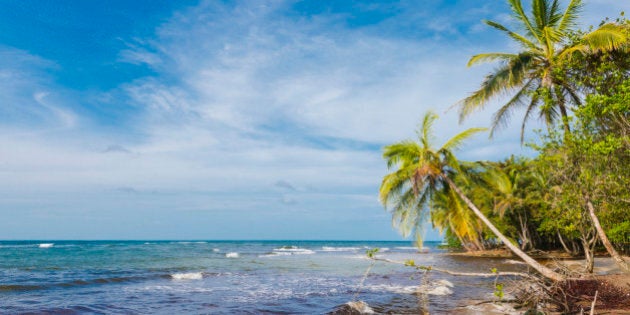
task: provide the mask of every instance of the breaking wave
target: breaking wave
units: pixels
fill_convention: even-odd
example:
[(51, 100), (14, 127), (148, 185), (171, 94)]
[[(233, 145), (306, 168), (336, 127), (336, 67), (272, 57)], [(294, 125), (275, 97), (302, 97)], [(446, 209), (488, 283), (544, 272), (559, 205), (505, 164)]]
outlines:
[(196, 273), (176, 273), (171, 275), (172, 279), (177, 280), (199, 280), (203, 278), (203, 273), (199, 272), (194, 272)]

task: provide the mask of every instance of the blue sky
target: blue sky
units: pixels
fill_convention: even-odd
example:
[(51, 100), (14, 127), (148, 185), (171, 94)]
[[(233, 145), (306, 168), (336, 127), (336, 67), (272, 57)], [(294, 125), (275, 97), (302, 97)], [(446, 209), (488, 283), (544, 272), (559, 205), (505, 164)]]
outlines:
[[(510, 24), (505, 1), (218, 1), (51, 1), (7, 0), (0, 2), (0, 139), (0, 239), (401, 239), (377, 199), (377, 188), (386, 170), (379, 153), (384, 144), (412, 137), (420, 116), (429, 108), (441, 114), (436, 136), (438, 142), (469, 126), (488, 126), (493, 106), (458, 126), (455, 112), (445, 110), (475, 88), (492, 66), (465, 68), (466, 60), (475, 53), (516, 49), (507, 39), (481, 24), (483, 18)], [(519, 127), (503, 129), (492, 141), (479, 136), (460, 152), (462, 158), (494, 160), (514, 154), (530, 154), (519, 145)], [(589, 0), (581, 22), (586, 26), (630, 8), (625, 1)], [(428, 232), (427, 239), (440, 238), (435, 232)]]

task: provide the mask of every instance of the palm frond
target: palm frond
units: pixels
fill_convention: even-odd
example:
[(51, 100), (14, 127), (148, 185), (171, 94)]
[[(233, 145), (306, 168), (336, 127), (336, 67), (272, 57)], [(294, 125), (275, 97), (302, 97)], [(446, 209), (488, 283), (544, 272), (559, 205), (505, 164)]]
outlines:
[[(527, 108), (521, 126), (521, 145), (524, 141), (524, 134), (526, 125), (531, 115), (538, 104), (538, 103), (540, 99), (538, 95), (533, 95), (531, 99), (530, 103)], [(541, 88), (540, 82), (535, 90), (540, 90)]]
[(555, 45), (558, 41), (559, 39), (559, 35), (555, 30), (554, 28), (547, 26), (542, 29), (543, 38), (544, 38), (545, 51), (548, 59), (552, 59), (555, 54)]
[(552, 126), (557, 120), (560, 115), (559, 114), (557, 107), (552, 104), (545, 104), (544, 106), (540, 107), (539, 117), (545, 122), (548, 127)]
[(558, 0), (553, 0), (553, 1), (549, 7), (549, 9), (547, 15), (547, 25), (552, 27), (556, 30), (559, 22), (562, 18), (563, 14), (560, 10), (560, 4)]
[(383, 157), (387, 162), (387, 167), (390, 169), (395, 166), (401, 163), (405, 164), (412, 163), (418, 159), (421, 151), (420, 147), (417, 143), (412, 141), (406, 140), (386, 146), (383, 150)]
[(590, 49), (589, 45), (585, 44), (577, 44), (575, 45), (563, 47), (559, 53), (557, 53), (557, 59), (562, 60), (571, 60), (576, 53), (579, 53), (583, 55), (587, 53)]
[(540, 43), (540, 35), (527, 16), (524, 11), (522, 5), (521, 0), (507, 0), (510, 6), (512, 11), (512, 16), (517, 20), (521, 22), (524, 28), (531, 37), (537, 39)]
[(548, 13), (549, 6), (547, 0), (532, 0), (532, 16), (535, 22), (537, 29), (543, 29), (549, 25), (548, 17)]
[(500, 31), (504, 32), (510, 37), (518, 42), (524, 47), (528, 49), (535, 50), (539, 50), (538, 46), (524, 36), (508, 29), (508, 28), (499, 23), (492, 21), (488, 20), (484, 20), (484, 23)]
[(578, 106), (581, 105), (581, 99), (576, 90), (571, 85), (566, 83), (563, 83), (561, 84), (564, 90), (566, 91), (570, 98), (573, 103)]
[(419, 139), (422, 144), (424, 148), (430, 148), (433, 135), (432, 134), (432, 129), (434, 122), (438, 119), (438, 115), (431, 111), (427, 111), (423, 117), (421, 125), (418, 131)]
[(398, 202), (389, 210), (392, 214), (392, 225), (399, 230), (404, 237), (409, 236), (413, 231), (422, 230), (423, 225), (422, 224), (426, 218), (426, 208), (423, 206), (429, 198), (428, 193), (425, 193), (420, 196), (415, 196), (410, 190), (399, 196)]
[(622, 26), (612, 23), (608, 23), (603, 25), (597, 29), (587, 34), (583, 37), (583, 41), (592, 51), (608, 51), (620, 48), (628, 43), (628, 37)]
[(382, 204), (386, 207), (390, 204), (395, 200), (395, 196), (400, 194), (403, 190), (411, 188), (411, 182), (410, 180), (416, 169), (412, 166), (407, 166), (409, 167), (399, 169), (395, 172), (389, 174), (384, 177), (379, 190), (379, 198)]
[(476, 64), (490, 62), (497, 60), (508, 61), (518, 56), (519, 55), (507, 53), (484, 53), (482, 54), (474, 55), (469, 61), (467, 65), (469, 67)]
[(526, 75), (529, 65), (534, 61), (534, 56), (528, 53), (521, 53), (504, 65), (487, 76), (482, 83), (480, 89), (474, 92), (468, 97), (456, 104), (459, 108), (460, 122), (466, 117), (476, 110), (482, 109), (489, 100), (493, 98), (509, 91), (522, 85)]
[(531, 98), (532, 87), (535, 83), (535, 79), (533, 78), (528, 80), (520, 90), (504, 105), (493, 115), (493, 119), (490, 134), (490, 138), (493, 137), (495, 132), (501, 128), (506, 126), (510, 118), (512, 112), (517, 109), (525, 105), (525, 101), (529, 98)]
[(582, 11), (583, 5), (582, 0), (571, 0), (566, 9), (556, 28), (560, 32), (564, 33), (573, 28), (577, 26), (577, 18), (579, 17), (579, 13)]
[(470, 128), (454, 136), (445, 142), (442, 147), (437, 151), (440, 152), (449, 151), (451, 152), (459, 149), (465, 140), (476, 134), (487, 130), (487, 128)]

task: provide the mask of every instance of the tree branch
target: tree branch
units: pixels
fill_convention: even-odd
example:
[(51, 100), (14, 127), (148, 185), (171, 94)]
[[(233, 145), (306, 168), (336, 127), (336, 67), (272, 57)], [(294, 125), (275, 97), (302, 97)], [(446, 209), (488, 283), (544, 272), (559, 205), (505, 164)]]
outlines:
[(435, 271), (452, 275), (459, 276), (487, 277), (508, 276), (515, 276), (532, 279), (538, 279), (531, 275), (526, 273), (516, 272), (507, 272), (485, 273), (459, 272), (447, 270), (447, 269), (436, 268), (432, 266), (410, 265), (404, 262), (396, 261), (388, 259), (372, 257), (371, 259), (376, 261), (380, 261), (408, 266), (423, 270), (431, 271)]

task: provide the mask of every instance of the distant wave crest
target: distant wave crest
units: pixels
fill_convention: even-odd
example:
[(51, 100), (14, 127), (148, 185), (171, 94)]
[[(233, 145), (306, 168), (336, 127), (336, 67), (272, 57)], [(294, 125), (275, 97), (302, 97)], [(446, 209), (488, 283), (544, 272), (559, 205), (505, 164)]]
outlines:
[(199, 280), (203, 278), (203, 273), (199, 272), (194, 272), (192, 273), (176, 273), (171, 275), (172, 279), (177, 280)]
[(337, 247), (323, 246), (321, 251), (328, 252), (336, 252), (353, 251), (357, 251), (361, 249), (362, 248), (356, 247)]

